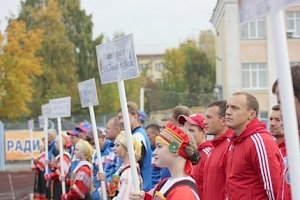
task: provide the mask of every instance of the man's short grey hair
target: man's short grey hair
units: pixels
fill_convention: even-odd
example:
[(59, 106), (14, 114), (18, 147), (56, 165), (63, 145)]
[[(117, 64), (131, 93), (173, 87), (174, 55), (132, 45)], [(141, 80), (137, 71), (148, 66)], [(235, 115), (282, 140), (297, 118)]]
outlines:
[(50, 134), (54, 136), (57, 136), (57, 131), (54, 129), (48, 129), (48, 135), (50, 135)]

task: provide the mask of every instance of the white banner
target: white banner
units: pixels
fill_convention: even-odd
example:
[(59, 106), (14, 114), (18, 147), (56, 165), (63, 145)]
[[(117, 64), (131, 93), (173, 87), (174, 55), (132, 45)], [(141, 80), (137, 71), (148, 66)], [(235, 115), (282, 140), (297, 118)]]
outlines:
[(270, 8), (269, 5), (269, 0), (238, 0), (239, 14), (240, 19), (240, 23), (246, 23), (248, 22), (262, 17), (267, 16)]
[(100, 75), (101, 83), (104, 84), (113, 82), (117, 82), (117, 80), (125, 80), (134, 78), (139, 76), (139, 70), (136, 56), (134, 48), (133, 38), (132, 34), (125, 36), (120, 38), (114, 41), (103, 44), (96, 47), (97, 58), (98, 62), (98, 67)]
[(43, 105), (42, 106), (42, 116), (45, 117), (50, 117), (51, 113), (49, 112), (51, 112), (50, 108), (50, 104), (48, 103)]
[(299, 5), (300, 4), (300, 0), (283, 0), (279, 1), (282, 3), (282, 6), (295, 5), (295, 4)]
[(65, 98), (60, 98), (52, 99), (49, 101), (50, 105), (51, 114), (50, 118), (66, 117), (70, 117), (71, 115), (71, 98), (69, 97), (63, 97)]
[(91, 79), (78, 83), (78, 86), (81, 103), (82, 108), (83, 108), (91, 106), (98, 105), (98, 100), (96, 87), (95, 78)]

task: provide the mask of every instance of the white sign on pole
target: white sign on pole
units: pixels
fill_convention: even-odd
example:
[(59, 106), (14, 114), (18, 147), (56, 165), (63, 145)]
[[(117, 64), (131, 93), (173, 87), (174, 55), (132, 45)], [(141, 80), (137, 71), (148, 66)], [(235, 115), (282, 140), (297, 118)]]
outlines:
[(282, 0), (278, 2), (281, 2), (282, 5), (279, 5), (282, 7), (290, 5), (300, 4), (300, 0)]
[(269, 4), (269, 0), (238, 0), (239, 11), (240, 23), (245, 23), (262, 17), (267, 16), (270, 9)]
[(31, 130), (35, 129), (34, 128), (34, 120), (32, 119), (28, 121), (28, 128)]
[(96, 46), (96, 50), (98, 63), (98, 67), (100, 75), (101, 83), (104, 84), (119, 81), (116, 79), (120, 78), (120, 80), (125, 80), (137, 77), (139, 76), (139, 70), (136, 56), (134, 48), (133, 37), (132, 33), (129, 35), (125, 36), (111, 42), (108, 42), (104, 44)]
[(50, 108), (51, 110), (50, 105), (49, 103), (46, 104), (42, 105), (42, 116), (45, 117), (50, 117), (51, 113), (49, 112), (51, 112)]
[(51, 118), (66, 117), (70, 117), (71, 115), (71, 98), (69, 97), (64, 97), (62, 98), (51, 99), (50, 102), (49, 100), (51, 113)]
[(45, 124), (45, 117), (41, 116), (38, 117), (39, 124), (39, 128), (43, 128)]
[(98, 100), (96, 87), (95, 78), (91, 79), (78, 83), (78, 86), (81, 103), (82, 108), (83, 108), (91, 106), (98, 105)]

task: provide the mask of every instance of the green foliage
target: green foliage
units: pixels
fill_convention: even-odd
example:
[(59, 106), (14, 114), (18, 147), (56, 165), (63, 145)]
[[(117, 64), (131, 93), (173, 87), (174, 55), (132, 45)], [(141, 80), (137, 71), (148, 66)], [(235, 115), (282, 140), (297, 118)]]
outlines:
[(173, 91), (182, 92), (186, 91), (187, 87), (187, 82), (184, 78), (184, 71), (185, 55), (183, 51), (179, 48), (178, 49), (172, 48), (174, 49), (167, 50), (164, 55), (164, 63), (163, 63), (165, 70), (163, 74), (163, 85), (164, 89)]
[[(213, 90), (215, 82), (215, 76), (214, 67), (208, 57), (206, 51), (202, 50), (205, 48), (204, 44), (208, 46), (212, 47), (212, 41), (203, 39), (204, 36), (211, 39), (209, 34), (206, 34), (209, 36), (204, 35), (200, 41), (198, 41), (191, 39), (185, 41), (177, 48), (170, 49), (165, 52), (164, 57), (164, 62), (165, 70), (163, 76), (163, 83), (164, 89), (177, 92), (187, 92), (196, 94), (205, 93), (211, 93)], [(214, 49), (210, 49), (209, 52), (213, 52)], [(203, 46), (199, 47), (198, 42)], [(210, 32), (208, 30), (205, 34)], [(207, 43), (203, 42), (207, 40)]]
[[(115, 83), (109, 83), (111, 84), (100, 85), (100, 89), (98, 95), (99, 102), (99, 106), (96, 107), (98, 113), (116, 113), (120, 107), (120, 102), (118, 92), (117, 84)], [(97, 86), (99, 86), (98, 84)]]
[(38, 1), (27, 1), (22, 4), (19, 20), (23, 19), (26, 23), (28, 28), (39, 28), (43, 30), (42, 45), (38, 52), (38, 56), (42, 57), (42, 75), (34, 80), (36, 91), (34, 94), (34, 99), (32, 103), (32, 108), (35, 116), (40, 115), (41, 106), (50, 100), (48, 99), (66, 96), (72, 96), (72, 104), (74, 105), (73, 101), (75, 97), (78, 98), (76, 91), (77, 91), (77, 73), (75, 51), (74, 52), (75, 46), (69, 38), (65, 24), (62, 24), (63, 14), (57, 1), (55, 0), (48, 0), (45, 4)]

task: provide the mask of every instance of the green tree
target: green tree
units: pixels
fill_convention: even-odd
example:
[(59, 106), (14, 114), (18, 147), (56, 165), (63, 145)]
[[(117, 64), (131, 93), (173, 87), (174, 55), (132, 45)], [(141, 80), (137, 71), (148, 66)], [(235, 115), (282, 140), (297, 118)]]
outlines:
[(76, 63), (78, 71), (78, 75), (79, 81), (83, 81), (94, 77), (98, 72), (96, 58), (95, 50), (95, 46), (101, 44), (103, 41), (103, 35), (99, 35), (94, 41), (93, 36), (92, 30), (93, 26), (92, 20), (92, 16), (86, 14), (85, 10), (81, 9), (80, 0), (61, 0), (59, 1), (63, 16), (63, 24), (65, 25), (69, 39), (74, 45), (74, 49), (76, 57)]
[(188, 90), (190, 93), (194, 93), (198, 94), (203, 93), (207, 93), (212, 92), (214, 85), (214, 81), (212, 75), (213, 74), (213, 70), (211, 64), (210, 64), (205, 52), (198, 48), (196, 44), (196, 41), (190, 40), (183, 44), (182, 44), (180, 48), (184, 51), (185, 57), (184, 70), (185, 68), (184, 75), (186, 81), (187, 79)]
[(117, 83), (108, 83), (110, 84), (100, 85), (100, 89), (98, 93), (99, 102), (99, 106), (97, 108), (97, 112), (100, 113), (117, 113), (119, 108), (120, 108), (120, 103), (117, 85)]
[(0, 94), (0, 118), (12, 119), (23, 116), (28, 116), (30, 113), (29, 104), (33, 98), (32, 94), (34, 91), (32, 80), (33, 77), (38, 77), (41, 73), (40, 58), (35, 56), (37, 50), (40, 48), (42, 40), (41, 39), (42, 33), (41, 29), (27, 30), (24, 21), (19, 21), (11, 20), (5, 35), (6, 40), (4, 41), (4, 36), (0, 33), (0, 84), (1, 93)]
[(34, 100), (31, 107), (37, 116), (40, 112), (40, 108), (42, 104), (46, 103), (49, 99), (58, 97), (69, 96), (73, 97), (72, 100), (72, 104), (79, 104), (79, 99), (77, 89), (77, 72), (74, 45), (69, 39), (65, 25), (62, 23), (63, 15), (57, 0), (50, 0), (46, 2), (42, 1), (34, 1), (33, 0), (22, 3), (21, 7), (21, 11), (19, 16), (19, 20), (24, 20), (28, 28), (41, 28), (44, 32), (42, 46), (38, 52), (38, 56), (42, 57), (42, 75), (34, 80), (36, 87), (36, 91), (34, 94)]
[(211, 66), (213, 70), (212, 71), (212, 79), (216, 80), (215, 79), (215, 69), (216, 65), (215, 63), (216, 59), (215, 48), (215, 37), (212, 30), (206, 30), (200, 32), (199, 41), (199, 47), (201, 51), (205, 52)]
[(175, 48), (167, 50), (166, 51), (164, 55), (164, 60), (163, 64), (165, 69), (163, 75), (163, 85), (164, 89), (179, 92), (183, 92), (187, 90), (187, 83), (185, 79), (184, 78), (184, 73), (185, 55), (183, 51), (181, 49), (177, 48), (178, 49)]
[(206, 52), (202, 50), (199, 46), (197, 40), (189, 39), (184, 42), (180, 44), (179, 48), (174, 48), (166, 51), (164, 55), (164, 62), (165, 70), (163, 74), (163, 84), (165, 89), (177, 92), (186, 92), (199, 94), (202, 93), (208, 93), (213, 91), (215, 81), (214, 78), (214, 69), (208, 59)]

